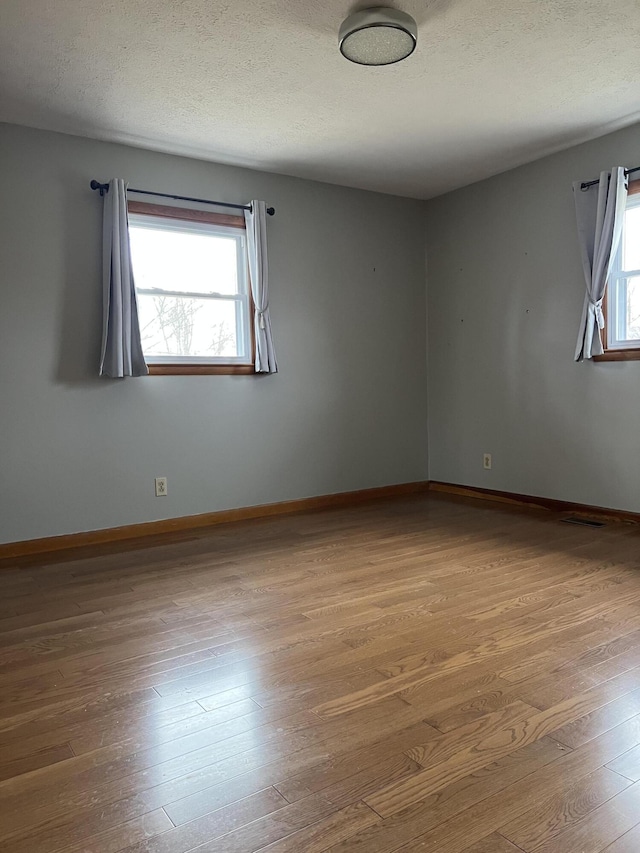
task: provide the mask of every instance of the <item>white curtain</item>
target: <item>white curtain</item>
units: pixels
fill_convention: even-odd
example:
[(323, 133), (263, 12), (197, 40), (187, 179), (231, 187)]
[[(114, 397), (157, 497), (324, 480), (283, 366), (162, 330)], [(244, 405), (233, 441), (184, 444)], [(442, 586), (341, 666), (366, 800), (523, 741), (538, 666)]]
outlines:
[(266, 230), (266, 202), (253, 200), (250, 209), (245, 211), (248, 259), (251, 288), (255, 309), (254, 321), (255, 343), (255, 371), (263, 373), (277, 373), (278, 369), (272, 335), (269, 307), (269, 293)]
[(602, 307), (611, 268), (621, 237), (628, 186), (627, 178), (623, 167), (615, 167), (609, 172), (602, 172), (598, 183), (583, 190), (579, 182), (573, 184), (579, 240), (586, 286), (586, 291), (575, 355), (575, 361), (581, 361), (603, 353), (601, 330), (605, 327)]
[(126, 185), (122, 179), (112, 179), (104, 196), (103, 227), (103, 335), (100, 374), (113, 378), (146, 375), (148, 371), (142, 349), (134, 282), (131, 261), (128, 225)]

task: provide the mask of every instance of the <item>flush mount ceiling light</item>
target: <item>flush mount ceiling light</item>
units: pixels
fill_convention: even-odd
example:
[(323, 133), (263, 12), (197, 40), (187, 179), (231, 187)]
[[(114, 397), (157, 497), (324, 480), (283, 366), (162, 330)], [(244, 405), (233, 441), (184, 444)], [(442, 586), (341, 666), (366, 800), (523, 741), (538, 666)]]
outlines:
[(352, 62), (363, 65), (374, 66), (393, 64), (406, 58), (414, 51), (417, 41), (417, 26), (415, 20), (404, 12), (389, 8), (370, 8), (352, 14), (342, 23), (339, 33), (339, 47), (342, 54)]

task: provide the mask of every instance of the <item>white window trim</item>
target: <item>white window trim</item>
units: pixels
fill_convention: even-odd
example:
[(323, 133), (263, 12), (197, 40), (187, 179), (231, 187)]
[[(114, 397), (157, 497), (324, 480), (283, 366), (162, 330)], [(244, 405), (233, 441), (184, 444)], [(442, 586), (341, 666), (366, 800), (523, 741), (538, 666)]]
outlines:
[[(627, 279), (640, 275), (640, 270), (624, 270), (622, 266), (622, 260), (624, 241), (624, 232), (615, 256), (608, 282), (606, 299), (607, 309), (606, 336), (606, 346), (608, 350), (619, 350), (640, 349), (640, 339), (627, 339), (618, 334), (623, 330), (626, 312), (626, 285)], [(640, 207), (640, 193), (628, 196), (625, 210), (632, 208)]]
[(165, 295), (189, 298), (223, 300), (236, 302), (239, 309), (236, 313), (236, 327), (237, 339), (242, 351), (242, 356), (193, 356), (173, 355), (161, 356), (144, 353), (146, 364), (215, 365), (253, 365), (251, 333), (251, 312), (250, 293), (246, 255), (246, 234), (237, 228), (217, 224), (138, 213), (129, 213), (129, 225), (139, 225), (161, 231), (175, 231), (191, 233), (204, 233), (233, 238), (236, 242), (238, 281), (238, 294), (202, 293), (179, 291), (171, 291), (160, 288), (143, 288), (136, 286), (136, 293), (143, 295)]

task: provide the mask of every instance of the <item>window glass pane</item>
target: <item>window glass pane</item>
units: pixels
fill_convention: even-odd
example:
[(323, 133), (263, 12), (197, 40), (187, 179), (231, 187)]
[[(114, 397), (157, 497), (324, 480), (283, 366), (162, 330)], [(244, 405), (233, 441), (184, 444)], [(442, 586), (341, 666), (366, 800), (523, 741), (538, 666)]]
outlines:
[(132, 216), (129, 229), (133, 269), (136, 287), (146, 289), (154, 288), (180, 292), (234, 294), (238, 292), (237, 247), (237, 238), (211, 234), (205, 232), (173, 230), (146, 226), (136, 223)]
[(625, 214), (625, 218), (623, 236), (623, 249), (622, 266), (623, 270), (640, 270), (640, 205), (627, 208)]
[(627, 278), (626, 297), (626, 340), (640, 340), (640, 276)]
[(238, 357), (243, 355), (242, 341), (237, 334), (236, 313), (243, 308), (238, 301), (138, 294), (138, 304), (143, 351), (148, 356)]

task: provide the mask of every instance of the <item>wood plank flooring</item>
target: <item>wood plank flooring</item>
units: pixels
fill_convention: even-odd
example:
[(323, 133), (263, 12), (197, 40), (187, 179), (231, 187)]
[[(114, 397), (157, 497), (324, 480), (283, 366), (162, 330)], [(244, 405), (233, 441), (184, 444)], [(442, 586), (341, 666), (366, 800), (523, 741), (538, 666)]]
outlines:
[(238, 523), (187, 536), (45, 560), (35, 558), (0, 567), (0, 853), (408, 853), (415, 850), (446, 853), (637, 853), (640, 849), (640, 530), (616, 522), (598, 530), (562, 524), (556, 515), (428, 495), (318, 513)]

